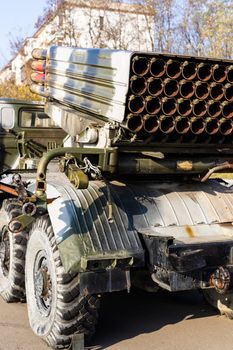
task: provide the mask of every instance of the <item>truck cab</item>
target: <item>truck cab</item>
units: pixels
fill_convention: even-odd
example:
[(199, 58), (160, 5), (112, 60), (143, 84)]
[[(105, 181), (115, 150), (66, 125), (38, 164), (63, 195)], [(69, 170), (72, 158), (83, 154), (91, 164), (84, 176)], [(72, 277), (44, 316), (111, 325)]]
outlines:
[(47, 150), (61, 146), (66, 133), (60, 128), (45, 114), (43, 102), (38, 102), (5, 98), (0, 98), (0, 170), (1, 172), (9, 168), (21, 168), (26, 166), (26, 159), (30, 159), (41, 156)]

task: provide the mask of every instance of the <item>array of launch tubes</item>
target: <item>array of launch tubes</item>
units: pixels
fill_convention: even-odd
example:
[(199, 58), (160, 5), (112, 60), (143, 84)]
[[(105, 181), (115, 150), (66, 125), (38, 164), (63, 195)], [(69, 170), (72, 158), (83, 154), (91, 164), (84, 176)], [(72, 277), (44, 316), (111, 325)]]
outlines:
[[(143, 138), (149, 135), (173, 135), (173, 141), (183, 136), (189, 138), (193, 136), (203, 136), (211, 142), (211, 138), (216, 141), (216, 135), (219, 139), (227, 137), (233, 132), (233, 64), (229, 61), (220, 61), (188, 57), (154, 54), (134, 54), (131, 59), (131, 63), (129, 81), (129, 87), (126, 102), (125, 116), (122, 126), (130, 132), (138, 135)], [(36, 69), (43, 71), (45, 67), (45, 62), (41, 60), (41, 67), (38, 69), (38, 61)]]
[(178, 60), (169, 58), (140, 56), (136, 55), (132, 60), (131, 68), (130, 85), (127, 104), (127, 114), (125, 122), (125, 126), (132, 132), (139, 133), (143, 131), (149, 134), (154, 134), (159, 132), (163, 134), (183, 135), (187, 134), (192, 135), (201, 135), (205, 134), (209, 136), (217, 134), (227, 136), (231, 134), (233, 130), (233, 65), (219, 64), (213, 64), (204, 61), (196, 62), (189, 60)]

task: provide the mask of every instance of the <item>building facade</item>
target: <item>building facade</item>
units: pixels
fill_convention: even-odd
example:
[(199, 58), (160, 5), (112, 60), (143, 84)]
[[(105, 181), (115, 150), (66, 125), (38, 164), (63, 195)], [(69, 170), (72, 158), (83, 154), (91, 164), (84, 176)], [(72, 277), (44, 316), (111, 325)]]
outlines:
[(24, 40), (23, 47), (17, 55), (0, 71), (0, 83), (13, 77), (18, 85), (27, 83), (32, 49), (40, 47), (46, 48), (51, 45), (76, 46), (84, 48), (91, 47), (103, 47), (113, 49), (117, 49), (137, 51), (153, 51), (154, 33), (154, 17), (145, 6), (125, 3), (119, 1), (103, 0), (66, 0), (59, 3), (52, 13), (44, 21), (33, 36)]

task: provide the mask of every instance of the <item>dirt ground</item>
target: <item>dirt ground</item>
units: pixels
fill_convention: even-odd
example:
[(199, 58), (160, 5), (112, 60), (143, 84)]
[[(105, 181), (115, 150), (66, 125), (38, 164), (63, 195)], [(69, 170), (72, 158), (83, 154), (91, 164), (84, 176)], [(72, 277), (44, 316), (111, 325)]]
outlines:
[[(232, 350), (233, 346), (233, 321), (229, 320), (224, 317), (218, 315), (210, 306), (206, 304), (201, 295), (197, 292), (186, 292), (171, 294), (167, 292), (160, 292), (156, 294), (150, 294), (135, 290), (132, 294), (122, 293), (108, 294), (103, 297), (96, 337), (94, 339), (92, 343), (92, 349), (99, 350), (182, 350), (203, 350), (205, 349), (216, 350), (222, 349), (227, 350)], [(0, 299), (0, 311), (1, 315), (0, 322), (0, 350), (44, 350), (49, 349), (39, 338), (34, 335), (30, 329), (27, 318), (26, 304), (6, 304)]]

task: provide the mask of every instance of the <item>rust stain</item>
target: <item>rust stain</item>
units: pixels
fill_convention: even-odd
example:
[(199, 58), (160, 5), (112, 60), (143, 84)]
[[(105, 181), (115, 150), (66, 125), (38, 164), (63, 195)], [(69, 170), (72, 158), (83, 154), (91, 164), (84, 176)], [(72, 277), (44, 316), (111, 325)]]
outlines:
[(191, 227), (187, 226), (185, 228), (185, 232), (187, 233), (190, 238), (194, 238), (195, 236)]

